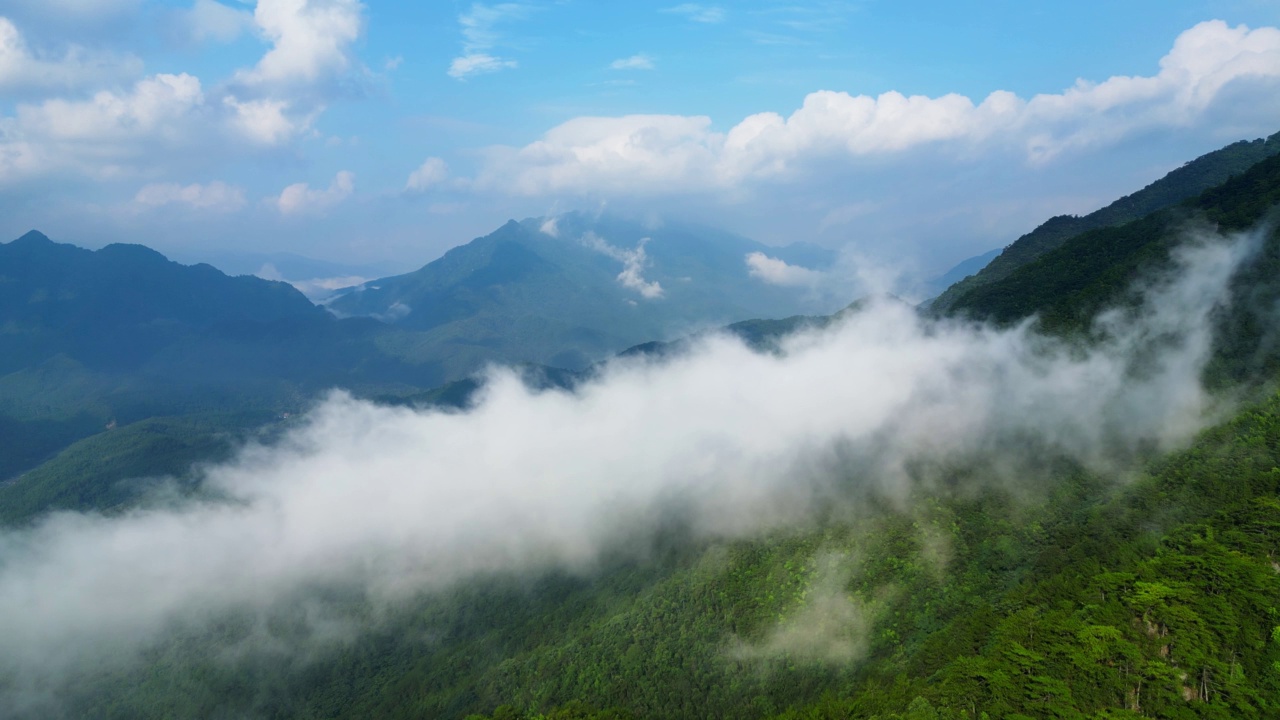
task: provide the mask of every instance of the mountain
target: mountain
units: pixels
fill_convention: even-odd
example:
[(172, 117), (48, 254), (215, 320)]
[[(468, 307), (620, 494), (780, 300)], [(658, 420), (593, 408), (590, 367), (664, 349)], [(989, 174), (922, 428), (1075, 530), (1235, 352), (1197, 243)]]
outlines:
[(1280, 152), (1280, 132), (1265, 139), (1237, 142), (1188, 162), (1142, 189), (1086, 216), (1055, 216), (1011, 244), (980, 271), (968, 278), (960, 279), (930, 303), (931, 312), (945, 315), (958, 303), (963, 295), (1009, 276), (1012, 272), (1060, 246), (1068, 239), (1087, 231), (1122, 225), (1180, 203), (1224, 182), (1233, 176)]
[(258, 414), (300, 409), (312, 395), (334, 386), (385, 392), (399, 388), (419, 391), (447, 380), (429, 360), (400, 360), (383, 352), (378, 344), (396, 332), (368, 319), (338, 320), (290, 285), (249, 276), (229, 277), (208, 265), (182, 266), (141, 245), (114, 244), (95, 251), (53, 242), (35, 231), (0, 246), (0, 430), (0, 481), (43, 460), (79, 438), (101, 432), (109, 424), (126, 425), (149, 417), (212, 412), (239, 413), (252, 409)]
[(1118, 227), (1099, 228), (1076, 235), (1002, 276), (958, 295), (948, 311), (952, 315), (1007, 325), (1035, 315), (1044, 329), (1061, 334), (1084, 333), (1091, 318), (1104, 308), (1122, 304), (1127, 288), (1169, 266), (1174, 248), (1200, 226), (1223, 232), (1245, 231), (1267, 220), (1261, 231), (1270, 239), (1255, 261), (1243, 268), (1233, 285), (1231, 306), (1219, 315), (1218, 332), (1219, 354), (1212, 369), (1219, 382), (1243, 382), (1254, 376), (1269, 377), (1280, 368), (1274, 308), (1280, 306), (1280, 251), (1275, 242), (1274, 209), (1280, 205), (1280, 155), (1276, 155), (1180, 204)]
[(946, 272), (926, 283), (922, 292), (927, 299), (926, 306), (935, 298), (952, 286), (981, 271), (1003, 252), (1003, 248), (997, 248), (982, 254), (968, 258), (958, 263)]
[(576, 214), (509, 222), (495, 232), (454, 249), (414, 273), (371, 281), (326, 303), (333, 311), (344, 315), (376, 317), (401, 328), (424, 331), (423, 341), (448, 349), (453, 365), (478, 365), (480, 358), (509, 362), (527, 362), (577, 369), (642, 341), (674, 337), (697, 329), (758, 317), (780, 317), (807, 312), (829, 312), (839, 305), (809, 289), (772, 285), (751, 275), (746, 255), (757, 252), (803, 267), (820, 268), (833, 260), (830, 252), (807, 244), (776, 249), (720, 231), (676, 225), (652, 228), (608, 216), (597, 218)]
[(389, 263), (352, 264), (320, 260), (289, 252), (258, 253), (243, 252), (239, 253), (204, 253), (198, 262), (205, 262), (230, 275), (255, 275), (265, 277), (264, 268), (270, 268), (290, 282), (346, 277), (359, 277), (370, 278), (386, 275), (396, 269)]
[(0, 247), (0, 321), (6, 330), (0, 337), (0, 373), (6, 373), (62, 355), (93, 369), (109, 370), (147, 366), (162, 350), (189, 336), (210, 336), (229, 339), (274, 333), (285, 327), (311, 327), (328, 322), (326, 314), (288, 284), (249, 277), (229, 277), (207, 265), (186, 266), (171, 262), (157, 252), (140, 245), (113, 244), (96, 251), (55, 243), (35, 231)]

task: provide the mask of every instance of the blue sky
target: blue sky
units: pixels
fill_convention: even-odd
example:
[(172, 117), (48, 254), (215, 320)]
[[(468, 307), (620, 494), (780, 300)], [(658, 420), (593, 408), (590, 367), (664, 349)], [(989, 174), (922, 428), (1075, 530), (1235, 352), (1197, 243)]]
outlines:
[(777, 245), (800, 239), (846, 250), (870, 264), (926, 273), (1015, 239), (1052, 214), (1087, 212), (1218, 146), (1280, 131), (1280, 4), (1267, 0), (1087, 2), (602, 2), (543, 0), (504, 3), (301, 0), (4, 0), (0, 13), (0, 238), (38, 227), (57, 239), (92, 246), (124, 240), (146, 243), (182, 260), (197, 260), (228, 252), (289, 251), (324, 259), (415, 267), (511, 218), (606, 207), (652, 220), (683, 219), (723, 226)]

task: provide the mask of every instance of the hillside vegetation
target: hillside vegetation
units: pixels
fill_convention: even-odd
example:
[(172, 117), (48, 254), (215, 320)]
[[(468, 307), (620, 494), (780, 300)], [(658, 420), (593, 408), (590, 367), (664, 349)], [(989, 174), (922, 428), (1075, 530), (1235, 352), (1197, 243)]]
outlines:
[(931, 311), (941, 314), (953, 312), (966, 304), (965, 296), (986, 286), (1003, 280), (1022, 267), (1059, 247), (1068, 240), (1088, 231), (1121, 226), (1180, 203), (1224, 182), (1265, 159), (1280, 153), (1280, 132), (1268, 138), (1237, 142), (1188, 162), (1139, 191), (1121, 198), (1103, 208), (1083, 216), (1060, 215), (1052, 218), (1014, 242), (976, 273), (955, 283), (931, 302)]

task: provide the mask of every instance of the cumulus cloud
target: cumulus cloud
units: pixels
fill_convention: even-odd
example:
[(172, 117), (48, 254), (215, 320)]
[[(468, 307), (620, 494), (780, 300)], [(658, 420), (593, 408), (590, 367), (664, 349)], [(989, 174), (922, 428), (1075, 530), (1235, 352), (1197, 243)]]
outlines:
[(448, 70), (449, 76), (459, 79), (518, 67), (518, 62), (494, 55), (492, 51), (501, 41), (501, 36), (497, 29), (499, 25), (524, 18), (530, 13), (530, 7), (520, 3), (504, 3), (493, 5), (474, 3), (469, 11), (459, 16), (458, 20), (464, 40), (462, 54), (452, 60)]
[(159, 135), (176, 135), (181, 133), (181, 121), (194, 109), (203, 104), (204, 97), (199, 79), (185, 74), (161, 74), (139, 81), (128, 95), (102, 91), (86, 101), (49, 100), (39, 105), (18, 107), (18, 120), (26, 128), (38, 128), (48, 137), (62, 141), (93, 141), (135, 137), (154, 138)]
[[(1237, 266), (1259, 246), (1256, 234), (1226, 242), (1203, 238), (1177, 255), (1178, 276), (1151, 282), (1140, 310), (1111, 313), (1100, 322), (1101, 342), (1089, 350), (1037, 336), (1028, 323), (1006, 331), (963, 324), (930, 324), (904, 304), (878, 303), (825, 331), (794, 336), (776, 353), (755, 353), (734, 339), (714, 336), (674, 359), (619, 359), (575, 391), (532, 391), (513, 372), (495, 371), (476, 406), (463, 413), (384, 407), (335, 393), (277, 445), (246, 447), (232, 463), (204, 469), (204, 499), (138, 509), (114, 517), (60, 512), (29, 529), (0, 532), (1, 710), (27, 682), (53, 688), (68, 670), (95, 672), (156, 640), (173, 623), (204, 623), (230, 612), (253, 612), (296, 599), (308, 589), (358, 586), (373, 603), (389, 602), (489, 573), (525, 573), (553, 567), (590, 568), (604, 550), (677, 511), (700, 537), (745, 537), (803, 523), (814, 510), (833, 511), (870, 493), (897, 499), (938, 479), (928, 469), (996, 452), (1015, 478), (1048, 453), (1061, 453), (1096, 469), (1115, 470), (1143, 447), (1171, 448), (1187, 441), (1212, 416), (1213, 402), (1198, 382), (1210, 349), (1211, 319)], [(827, 651), (836, 658), (857, 654), (861, 613), (838, 593), (826, 592), (811, 614), (844, 634)], [(770, 647), (784, 650), (799, 638), (784, 628)]]
[(110, 53), (92, 52), (77, 46), (69, 46), (61, 56), (46, 56), (34, 54), (17, 27), (7, 18), (0, 16), (0, 91), (14, 93), (44, 90), (67, 90), (141, 75), (142, 62), (135, 56)]
[(327, 189), (313, 189), (305, 182), (293, 184), (284, 189), (274, 202), (282, 215), (296, 215), (322, 212), (350, 197), (354, 191), (354, 173), (344, 170), (337, 173)]
[[(339, 77), (354, 65), (348, 50), (361, 31), (363, 6), (358, 0), (260, 0), (251, 14), (212, 0), (200, 0), (177, 16), (198, 39), (232, 40), (250, 22), (272, 45), (253, 68), (237, 72), (230, 83), (216, 85), (208, 98), (199, 78), (186, 73), (154, 75), (137, 80), (129, 91), (101, 90), (88, 99), (64, 96), (17, 104), (13, 117), (0, 117), (0, 184), (35, 176), (74, 172), (98, 179), (172, 168), (177, 157), (184, 163), (225, 156), (228, 150), (244, 152), (276, 147), (302, 136), (324, 109), (324, 93), (316, 94), (316, 85)], [(33, 54), (12, 22), (0, 17), (0, 89), (74, 88), (136, 73), (141, 63), (133, 58), (91, 53), (74, 46), (58, 57)]]
[(348, 49), (358, 39), (363, 27), (363, 4), (358, 0), (258, 0), (253, 16), (257, 28), (273, 45), (253, 69), (239, 73), (239, 80), (250, 84), (269, 83), (311, 83), (343, 73), (353, 64)]
[(449, 176), (448, 165), (439, 157), (429, 157), (416, 169), (409, 176), (406, 183), (406, 190), (422, 192), (437, 186), (444, 182)]
[(25, 177), (61, 169), (71, 169), (96, 177), (109, 177), (125, 173), (134, 164), (155, 158), (156, 150), (168, 150), (184, 144), (197, 130), (205, 100), (199, 79), (186, 74), (159, 74), (139, 81), (126, 93), (103, 91), (86, 100), (49, 99), (40, 103), (19, 105), (15, 117), (0, 120), (0, 183), (12, 182)]
[(780, 259), (771, 257), (761, 252), (748, 253), (745, 259), (750, 275), (772, 285), (799, 287), (813, 287), (822, 280), (824, 273), (800, 266), (791, 265)]
[(208, 98), (199, 78), (184, 73), (151, 75), (136, 82), (128, 91), (99, 91), (87, 99), (51, 98), (32, 103), (19, 103), (13, 116), (0, 118), (0, 185), (42, 175), (77, 174), (97, 179), (133, 176), (226, 157), (228, 153), (249, 153), (258, 148), (276, 148), (308, 132), (321, 108), (300, 108), (292, 101), (279, 98), (242, 99), (230, 94)]
[(1231, 27), (1220, 21), (1203, 22), (1181, 34), (1153, 77), (1114, 77), (1098, 84), (1083, 81), (1059, 94), (1044, 94), (1025, 99), (1006, 91), (995, 91), (979, 102), (955, 93), (934, 97), (887, 92), (875, 97), (831, 91), (812, 92), (788, 118), (770, 111), (749, 116), (724, 133), (713, 130), (710, 118), (694, 116), (646, 115), (577, 118), (551, 129), (539, 140), (521, 148), (492, 148), (478, 184), (524, 195), (564, 193), (640, 193), (652, 195), (733, 190), (758, 181), (792, 180), (835, 158), (854, 164), (858, 159), (898, 155), (927, 145), (952, 156), (1002, 150), (1019, 154), (1029, 163), (1044, 163), (1069, 150), (1105, 146), (1143, 131), (1190, 126), (1204, 121), (1226, 88), (1246, 83), (1258, 98), (1271, 97), (1280, 85), (1280, 29)]
[(288, 100), (267, 98), (263, 99), (242, 101), (234, 96), (227, 96), (223, 98), (223, 105), (232, 111), (229, 121), (230, 127), (243, 137), (257, 144), (268, 146), (284, 143), (310, 127), (315, 116), (315, 112), (300, 117), (290, 112), (292, 105)]
[[(634, 249), (624, 249), (613, 246), (592, 232), (588, 232), (581, 238), (584, 245), (623, 263), (624, 267), (616, 279), (622, 286), (637, 292), (645, 299), (659, 299), (666, 293), (658, 281), (647, 281), (642, 274), (649, 261), (644, 247), (651, 238), (642, 238)], [(542, 232), (554, 236), (559, 234), (553, 219), (542, 225)]]
[(653, 70), (655, 66), (653, 58), (645, 54), (638, 54), (625, 58), (613, 61), (610, 65), (610, 69), (617, 70)]
[(661, 12), (683, 15), (693, 22), (712, 24), (723, 22), (726, 16), (725, 10), (718, 6), (711, 6), (693, 3), (685, 3), (661, 10)]
[(631, 115), (616, 118), (584, 117), (571, 120), (547, 132), (542, 139), (522, 148), (493, 148), (488, 152), (486, 166), (477, 178), (476, 187), (498, 189), (525, 195), (551, 194), (566, 191), (592, 193), (662, 192), (666, 189), (701, 187), (715, 188), (714, 169), (720, 144), (711, 130), (711, 118), (664, 115)]

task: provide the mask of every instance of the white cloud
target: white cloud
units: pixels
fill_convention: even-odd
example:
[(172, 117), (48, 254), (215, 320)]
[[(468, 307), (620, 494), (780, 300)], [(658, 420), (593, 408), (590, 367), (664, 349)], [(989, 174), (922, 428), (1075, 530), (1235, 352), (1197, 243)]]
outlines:
[(501, 42), (501, 36), (497, 30), (497, 25), (525, 18), (530, 11), (529, 6), (518, 3), (505, 3), (494, 5), (474, 3), (469, 11), (459, 16), (458, 20), (464, 40), (462, 54), (452, 60), (447, 72), (452, 77), (459, 79), (518, 67), (518, 62), (493, 55), (492, 50)]
[(128, 173), (137, 165), (156, 162), (162, 153), (184, 145), (198, 132), (204, 97), (199, 79), (189, 75), (159, 74), (136, 82), (129, 93), (100, 92), (87, 100), (50, 99), (37, 104), (20, 104), (14, 117), (0, 120), (0, 183), (10, 182), (22, 177), (68, 169), (99, 178)]
[(97, 93), (88, 101), (49, 100), (37, 106), (21, 106), (18, 110), (19, 121), (27, 129), (40, 129), (45, 136), (60, 140), (96, 141), (131, 136), (154, 136), (158, 134), (181, 132), (180, 121), (195, 108), (204, 103), (200, 80), (187, 74), (175, 75), (162, 74), (137, 82), (131, 94), (123, 95), (105, 91)]
[(487, 164), (477, 179), (477, 187), (491, 187), (520, 194), (535, 195), (563, 192), (663, 192), (694, 187), (715, 187), (714, 170), (721, 141), (710, 129), (711, 118), (662, 115), (633, 115), (614, 118), (600, 117), (576, 118), (548, 131), (542, 139), (523, 148), (495, 148), (490, 151)]
[(748, 253), (745, 259), (750, 275), (772, 285), (802, 287), (813, 287), (823, 280), (823, 273), (799, 266), (791, 265), (782, 260), (768, 256), (761, 252)]
[(33, 103), (19, 103), (12, 117), (0, 117), (0, 184), (32, 176), (71, 173), (97, 178), (134, 175), (146, 171), (163, 171), (182, 164), (185, 173), (191, 164), (253, 150), (255, 146), (276, 147), (306, 133), (323, 107), (313, 107), (306, 113), (296, 110), (294, 101), (278, 98), (240, 99), (231, 94), (208, 99), (199, 78), (186, 74), (159, 74), (138, 80), (128, 91), (99, 91), (87, 99), (52, 98)]
[(218, 181), (205, 184), (192, 184), (184, 186), (177, 184), (149, 184), (140, 189), (134, 199), (135, 203), (145, 206), (156, 207), (172, 204), (184, 205), (191, 208), (221, 212), (231, 212), (242, 208), (246, 203), (244, 189)]
[[(651, 300), (662, 298), (666, 292), (658, 281), (647, 281), (642, 274), (649, 262), (645, 248), (650, 238), (642, 238), (634, 249), (626, 249), (615, 247), (592, 232), (588, 232), (581, 239), (582, 243), (588, 247), (623, 263), (623, 269), (616, 278), (619, 284), (640, 294), (643, 298)], [(550, 227), (545, 222), (540, 231), (555, 237), (559, 235), (558, 228), (552, 219)]]
[[(323, 94), (308, 86), (331, 80), (353, 66), (348, 49), (361, 33), (363, 4), (357, 0), (260, 0), (252, 13), (212, 0), (198, 0), (176, 16), (197, 39), (233, 40), (250, 20), (272, 45), (253, 69), (238, 71), (229, 83), (219, 83), (208, 98), (199, 79), (189, 74), (158, 74), (138, 80), (129, 91), (101, 90), (88, 99), (61, 96), (34, 103), (18, 103), (12, 117), (0, 117), (0, 184), (21, 178), (70, 172), (99, 179), (182, 167), (184, 174), (193, 165), (260, 147), (275, 148), (305, 134), (324, 109)], [(96, 84), (140, 68), (136, 59), (91, 54), (74, 46), (55, 58), (32, 53), (12, 22), (0, 17), (0, 90)], [(108, 2), (85, 11), (118, 12), (124, 6)]]
[(275, 203), (280, 213), (286, 215), (296, 215), (322, 212), (350, 197), (354, 191), (354, 173), (345, 170), (338, 172), (328, 188), (323, 190), (313, 189), (306, 183), (297, 183), (286, 187), (276, 199)]
[(958, 94), (929, 97), (887, 92), (877, 97), (830, 91), (812, 92), (788, 118), (771, 111), (749, 116), (723, 134), (712, 130), (710, 118), (664, 115), (575, 118), (548, 131), (543, 138), (522, 148), (492, 148), (476, 185), (524, 195), (632, 193), (667, 194), (736, 189), (754, 181), (803, 177), (811, 168), (842, 158), (847, 163), (863, 157), (899, 155), (927, 145), (955, 155), (1001, 150), (1018, 153), (1029, 163), (1042, 163), (1067, 150), (1105, 146), (1145, 130), (1189, 126), (1206, 121), (1217, 97), (1230, 84), (1255, 83), (1254, 96), (1268, 99), (1280, 86), (1280, 29), (1235, 27), (1214, 21), (1199, 24), (1181, 34), (1152, 77), (1114, 77), (1097, 85), (1082, 81), (1062, 93), (1038, 95), (1027, 100), (1005, 91), (994, 92), (978, 103)]
[(277, 145), (290, 139), (310, 126), (315, 113), (303, 118), (291, 118), (288, 112), (292, 104), (288, 101), (281, 99), (264, 99), (241, 101), (233, 96), (225, 96), (223, 100), (224, 105), (233, 111), (230, 124), (238, 133), (256, 143), (263, 145)]
[(645, 54), (637, 54), (630, 57), (616, 60), (610, 64), (610, 69), (617, 70), (651, 70), (655, 68), (653, 58)]
[(449, 173), (447, 165), (440, 157), (429, 157), (416, 169), (409, 176), (406, 183), (406, 190), (422, 192), (443, 183), (448, 177)]
[(135, 77), (142, 73), (142, 62), (134, 56), (109, 53), (94, 53), (77, 46), (71, 46), (60, 56), (51, 57), (34, 55), (26, 41), (12, 21), (0, 15), (0, 91), (15, 92), (50, 89), (72, 89), (118, 79)]
[(214, 41), (224, 43), (232, 42), (254, 27), (254, 13), (246, 9), (233, 7), (214, 0), (196, 0), (192, 7), (182, 12), (179, 17), (183, 29), (190, 38), (197, 42)]
[(505, 69), (512, 69), (518, 67), (518, 63), (513, 60), (505, 60), (483, 53), (477, 53), (453, 58), (447, 73), (452, 77), (460, 79), (474, 75), (490, 73)]
[(695, 22), (711, 24), (723, 22), (726, 16), (725, 10), (718, 6), (711, 6), (693, 3), (686, 3), (664, 9), (660, 12), (682, 15)]
[(272, 83), (315, 82), (344, 72), (352, 65), (348, 47), (357, 40), (362, 30), (364, 5), (358, 0), (258, 0), (254, 13), (254, 21), (261, 33), (271, 41), (272, 46), (253, 69), (239, 74), (240, 81), (251, 83)]

